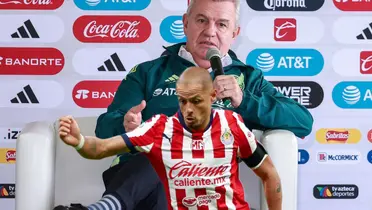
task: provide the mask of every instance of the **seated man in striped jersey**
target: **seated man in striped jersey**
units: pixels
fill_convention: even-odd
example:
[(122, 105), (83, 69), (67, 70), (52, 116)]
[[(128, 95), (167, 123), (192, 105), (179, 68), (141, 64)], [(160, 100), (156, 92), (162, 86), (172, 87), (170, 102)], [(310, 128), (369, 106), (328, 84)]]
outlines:
[(270, 158), (261, 144), (257, 142), (254, 135), (244, 124), (240, 115), (234, 112), (226, 110), (212, 110), (212, 104), (216, 98), (216, 91), (213, 87), (212, 79), (208, 71), (199, 67), (190, 67), (182, 73), (176, 85), (180, 109), (175, 115), (168, 117), (162, 114), (155, 115), (133, 131), (107, 139), (101, 139), (90, 136), (83, 137), (76, 122), (70, 115), (60, 118), (60, 126), (59, 135), (66, 144), (76, 147), (81, 156), (91, 159), (100, 159), (135, 150), (146, 154), (160, 178), (166, 190), (166, 195), (168, 202), (168, 209), (183, 209), (205, 207), (202, 209), (249, 210), (249, 205), (244, 198), (244, 191), (238, 175), (238, 158), (242, 159), (262, 180), (264, 187), (269, 210), (282, 210), (282, 197), (280, 179)]

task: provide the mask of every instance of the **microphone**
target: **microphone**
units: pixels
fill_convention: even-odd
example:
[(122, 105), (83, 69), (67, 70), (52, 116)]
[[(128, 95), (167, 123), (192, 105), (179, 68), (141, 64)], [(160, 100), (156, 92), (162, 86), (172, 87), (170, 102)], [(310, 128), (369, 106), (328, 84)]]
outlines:
[[(221, 54), (219, 50), (216, 48), (209, 48), (206, 55), (206, 59), (210, 61), (211, 67), (214, 73), (215, 77), (219, 76), (220, 75), (225, 75), (224, 70), (222, 66), (221, 58)], [(223, 98), (223, 102), (225, 103), (227, 99), (228, 98)]]
[(206, 59), (210, 61), (211, 67), (215, 75), (215, 76), (224, 75), (224, 70), (222, 66), (221, 57), (220, 51), (216, 48), (209, 48), (206, 55)]

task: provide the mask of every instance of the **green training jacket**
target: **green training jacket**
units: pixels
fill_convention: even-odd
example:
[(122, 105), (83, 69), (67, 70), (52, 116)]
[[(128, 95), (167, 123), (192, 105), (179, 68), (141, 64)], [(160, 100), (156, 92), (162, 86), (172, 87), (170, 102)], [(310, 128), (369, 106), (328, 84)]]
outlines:
[[(143, 98), (147, 102), (146, 107), (142, 112), (143, 122), (156, 114), (164, 114), (169, 116), (175, 114), (179, 108), (175, 87), (176, 82), (181, 73), (187, 68), (195, 65), (179, 56), (178, 54), (180, 47), (186, 43), (179, 43), (168, 47), (164, 47), (166, 50), (165, 55), (153, 60), (145, 62), (133, 67), (119, 86), (112, 103), (109, 106), (106, 113), (101, 114), (98, 118), (95, 132), (97, 137), (103, 138), (107, 138), (124, 133), (123, 118), (127, 111), (132, 107), (139, 104)], [(240, 87), (243, 91), (243, 100), (238, 108), (233, 108), (228, 100), (224, 103), (218, 102), (214, 104), (214, 108), (220, 108), (233, 110), (242, 116), (247, 127), (251, 129), (267, 130), (270, 129), (283, 129), (291, 131), (298, 137), (305, 137), (311, 133), (313, 122), (313, 117), (306, 108), (295, 101), (286, 97), (277, 91), (271, 83), (265, 80), (261, 71), (245, 64), (238, 59), (232, 50), (228, 52), (232, 59), (232, 64), (228, 65), (224, 69), (226, 75), (234, 75), (237, 80)], [(210, 75), (214, 78), (213, 71)]]

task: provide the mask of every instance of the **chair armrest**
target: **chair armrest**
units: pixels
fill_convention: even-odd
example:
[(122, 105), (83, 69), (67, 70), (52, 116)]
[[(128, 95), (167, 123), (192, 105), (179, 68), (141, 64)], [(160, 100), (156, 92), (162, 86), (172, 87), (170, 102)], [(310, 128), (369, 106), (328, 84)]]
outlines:
[[(264, 132), (261, 138), (261, 142), (267, 151), (272, 160), (275, 167), (280, 177), (282, 186), (283, 201), (282, 210), (297, 210), (297, 186), (298, 168), (298, 148), (297, 139), (295, 135), (291, 132), (286, 130), (279, 130), (272, 130)], [(263, 186), (261, 184), (261, 210), (268, 210), (266, 199), (264, 192)]]
[(55, 136), (55, 131), (52, 123), (46, 122), (33, 122), (25, 125), (18, 138), (16, 144), (17, 157), (16, 164), (16, 191), (17, 195), (15, 200), (16, 210), (52, 210), (54, 203), (54, 181), (56, 141), (54, 140)]

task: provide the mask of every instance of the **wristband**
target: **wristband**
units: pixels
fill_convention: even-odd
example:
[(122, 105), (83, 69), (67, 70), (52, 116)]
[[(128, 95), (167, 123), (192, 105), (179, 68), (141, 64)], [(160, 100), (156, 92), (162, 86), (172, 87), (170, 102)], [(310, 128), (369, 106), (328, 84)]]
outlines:
[(74, 148), (78, 151), (84, 146), (85, 140), (84, 136), (80, 134), (80, 138), (81, 136), (79, 144)]

